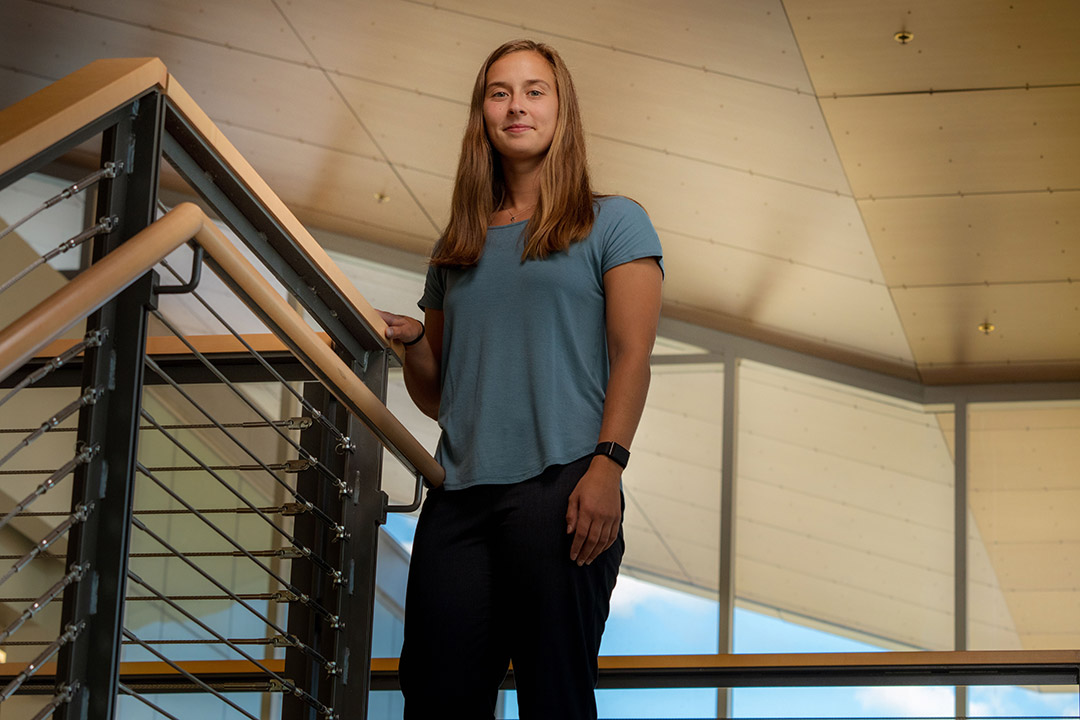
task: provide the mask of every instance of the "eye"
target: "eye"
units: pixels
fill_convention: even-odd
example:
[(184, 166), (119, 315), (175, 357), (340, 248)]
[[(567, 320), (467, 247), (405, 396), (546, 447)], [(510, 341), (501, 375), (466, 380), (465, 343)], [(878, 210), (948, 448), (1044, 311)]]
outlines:
[(502, 90), (496, 90), (491, 93), (490, 98), (499, 98), (507, 96), (506, 92)]
[(533, 89), (528, 92), (529, 97), (530, 96), (537, 97), (544, 95), (543, 91), (537, 89)]

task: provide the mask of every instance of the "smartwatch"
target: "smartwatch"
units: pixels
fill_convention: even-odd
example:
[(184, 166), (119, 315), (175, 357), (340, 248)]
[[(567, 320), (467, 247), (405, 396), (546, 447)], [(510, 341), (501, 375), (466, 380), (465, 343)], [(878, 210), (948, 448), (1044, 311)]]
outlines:
[(608, 457), (621, 467), (625, 469), (629, 461), (630, 453), (628, 449), (613, 441), (600, 442), (596, 447), (593, 454), (595, 456), (600, 455)]

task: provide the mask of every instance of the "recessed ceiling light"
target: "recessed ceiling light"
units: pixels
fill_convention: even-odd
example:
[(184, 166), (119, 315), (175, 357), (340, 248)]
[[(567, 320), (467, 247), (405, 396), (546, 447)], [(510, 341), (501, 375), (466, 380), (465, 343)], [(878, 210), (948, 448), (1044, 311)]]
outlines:
[(984, 334), (988, 335), (996, 330), (996, 326), (988, 321), (985, 321), (978, 326), (978, 330)]
[(894, 38), (898, 43), (903, 44), (907, 44), (913, 40), (914, 36), (910, 31), (903, 30), (895, 33)]

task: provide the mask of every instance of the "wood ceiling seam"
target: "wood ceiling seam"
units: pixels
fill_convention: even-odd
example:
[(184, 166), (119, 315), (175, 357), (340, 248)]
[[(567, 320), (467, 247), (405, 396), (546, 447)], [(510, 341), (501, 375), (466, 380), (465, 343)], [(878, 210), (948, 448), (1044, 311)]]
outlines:
[(310, 67), (310, 65), (301, 61), (289, 59), (285, 57), (206, 38), (133, 21), (125, 18), (88, 10), (45, 0), (24, 0), (34, 4), (79, 15), (84, 15), (122, 25), (182, 39), (205, 44), (224, 49), (282, 62), (301, 67)]
[(682, 301), (665, 298), (662, 315), (671, 318), (712, 328), (716, 330), (785, 349), (808, 354), (843, 364), (878, 372), (905, 380), (918, 380), (918, 373), (914, 365), (900, 356), (871, 353), (862, 348), (820, 337), (806, 335), (756, 321), (731, 315), (714, 309)]
[[(872, 559), (882, 559), (914, 569), (925, 571), (951, 580), (954, 576), (951, 568), (945, 570), (929, 565), (916, 563), (904, 558), (887, 554), (878, 550), (869, 550), (855, 545), (828, 538), (820, 534), (792, 530), (791, 526), (759, 520), (742, 515), (737, 518), (739, 522), (777, 531), (856, 553)], [(951, 539), (951, 529), (936, 528), (937, 533)], [(945, 550), (944, 555), (948, 555), (951, 560), (952, 542), (942, 543)]]
[(437, 235), (433, 236), (422, 235), (414, 232), (380, 224), (354, 217), (343, 216), (329, 211), (296, 204), (290, 205), (294, 212), (325, 216), (347, 221), (359, 225), (364, 225), (386, 231), (390, 231), (418, 239), (434, 243), (437, 239)]
[(1054, 83), (996, 86), (957, 88), (898, 91), (889, 91), (866, 93), (830, 94), (818, 96), (818, 100), (837, 100), (871, 98), (950, 94), (1013, 91), (1022, 90), (1036, 90), (1070, 88), (1080, 87), (1080, 82), (1067, 82), (1065, 83)]
[(958, 191), (943, 193), (910, 194), (902, 195), (881, 195), (853, 196), (857, 203), (868, 202), (904, 200), (941, 199), (962, 199), (966, 197), (982, 197), (1032, 195), (1041, 195), (1059, 193), (1073, 193), (1080, 192), (1080, 187), (1046, 187), (1042, 188), (1033, 188), (1006, 190)]
[(587, 138), (594, 138), (667, 156), (738, 173), (786, 184), (823, 193), (828, 195), (853, 199), (857, 199), (850, 191), (846, 192), (833, 188), (828, 188), (755, 171), (750, 168), (742, 168), (703, 158), (670, 151), (666, 149), (634, 142), (593, 132), (586, 132)]
[(437, 233), (441, 233), (441, 226), (437, 223), (412, 187), (401, 174), (399, 170), (374, 134), (363, 120), (340, 86), (322, 66), (311, 47), (276, 0), (271, 0), (272, 4), (289, 27), (324, 77), (331, 86), (354, 119), (384, 159), (387, 165), (406, 191), (409, 196), (428, 222)]
[(515, 23), (454, 8), (449, 8), (421, 0), (399, 0), (403, 2), (420, 6), (436, 11), (446, 12), (468, 18), (528, 32), (532, 32), (559, 39), (577, 43), (587, 46), (629, 55), (647, 60), (732, 79), (739, 81), (780, 90), (798, 95), (807, 95), (813, 97), (814, 93), (795, 86), (787, 86), (746, 76), (713, 69), (706, 66), (688, 63), (595, 41), (529, 26), (521, 23)]
[(61, 78), (39, 73), (8, 65), (0, 65), (0, 70), (7, 70), (17, 74), (42, 80), (52, 83), (56, 82)]
[[(824, 502), (830, 502), (840, 507), (847, 507), (860, 512), (902, 522), (920, 529), (940, 533), (951, 533), (951, 529), (918, 522), (908, 517), (892, 514), (864, 506), (834, 500), (830, 497), (796, 489), (790, 486), (767, 482), (757, 478), (740, 473), (739, 480), (751, 482), (783, 491), (787, 494), (792, 494)], [(758, 524), (770, 526), (766, 523), (753, 521), (748, 516), (740, 515), (740, 519)]]
[(889, 287), (885, 282), (832, 269), (827, 267), (815, 265), (791, 258), (713, 239), (699, 236), (689, 233), (655, 225), (654, 227), (660, 235), (674, 235), (743, 253), (758, 257), (769, 259), (787, 265), (791, 265), (829, 274), (862, 283), (866, 283), (884, 288)]
[[(951, 602), (948, 611), (931, 605), (912, 601), (908, 598), (895, 595), (877, 590), (880, 586), (876, 584), (868, 585), (860, 585), (850, 582), (844, 582), (833, 576), (818, 574), (807, 571), (804, 566), (786, 565), (761, 559), (745, 552), (737, 552), (737, 560), (755, 563), (765, 567), (783, 571), (790, 574), (797, 575), (827, 584), (862, 592), (868, 595), (888, 599), (903, 605), (920, 610), (924, 610), (952, 618)], [(789, 609), (784, 612), (797, 612)]]
[(650, 516), (646, 513), (644, 508), (636, 499), (633, 492), (628, 488), (624, 488), (624, 492), (627, 503), (633, 505), (641, 518), (644, 519), (651, 530), (670, 557), (687, 582), (691, 581), (691, 575), (667, 541), (666, 537), (662, 535)]

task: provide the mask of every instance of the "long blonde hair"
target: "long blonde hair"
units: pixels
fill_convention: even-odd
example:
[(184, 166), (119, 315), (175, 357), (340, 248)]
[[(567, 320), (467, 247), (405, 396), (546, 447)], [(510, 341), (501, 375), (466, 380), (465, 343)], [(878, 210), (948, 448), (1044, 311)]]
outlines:
[(594, 222), (593, 195), (587, 171), (585, 142), (577, 96), (570, 73), (558, 53), (548, 45), (525, 39), (507, 42), (492, 52), (479, 71), (474, 86), (453, 193), (450, 220), (432, 255), (431, 263), (440, 266), (471, 266), (477, 263), (483, 251), (489, 219), (505, 198), (505, 184), (501, 162), (488, 137), (483, 113), (488, 69), (499, 59), (514, 52), (531, 51), (538, 53), (552, 66), (558, 98), (558, 115), (552, 143), (541, 165), (539, 199), (526, 230), (522, 260), (543, 258), (585, 238)]

